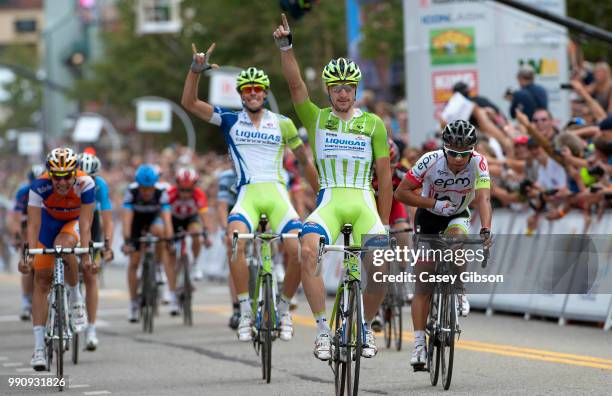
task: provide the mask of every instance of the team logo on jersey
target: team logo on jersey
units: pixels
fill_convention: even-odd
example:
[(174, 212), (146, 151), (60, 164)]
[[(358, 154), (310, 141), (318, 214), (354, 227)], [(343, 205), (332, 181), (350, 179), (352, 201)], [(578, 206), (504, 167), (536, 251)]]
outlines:
[(442, 186), (444, 188), (455, 185), (458, 186), (466, 186), (470, 184), (470, 179), (468, 178), (446, 179), (441, 178), (434, 181), (434, 185), (438, 186)]
[(486, 172), (487, 170), (487, 166), (484, 157), (482, 157), (479, 163), (479, 167), (481, 171)]
[(432, 152), (427, 155), (427, 156), (422, 158), (419, 162), (417, 167), (420, 171), (421, 170), (428, 167), (427, 166), (431, 161), (435, 161), (437, 159), (439, 154), (436, 152)]
[(53, 189), (53, 186), (50, 184), (46, 184), (36, 188), (36, 192), (40, 194), (43, 194), (48, 191)]
[(281, 136), (276, 134), (272, 134), (264, 133), (257, 131), (244, 131), (236, 130), (236, 136), (243, 139), (248, 141), (250, 143), (281, 143)]
[(438, 170), (437, 173), (442, 176), (449, 176), (449, 173), (446, 171), (442, 170)]
[(338, 128), (338, 120), (334, 118), (328, 118), (328, 119), (325, 124), (325, 127), (326, 129), (335, 130)]

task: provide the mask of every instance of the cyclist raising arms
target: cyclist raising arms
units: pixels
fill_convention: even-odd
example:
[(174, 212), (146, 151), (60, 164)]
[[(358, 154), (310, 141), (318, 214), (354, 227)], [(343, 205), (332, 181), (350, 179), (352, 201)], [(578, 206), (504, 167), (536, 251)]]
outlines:
[[(105, 247), (103, 253), (106, 264), (113, 260), (113, 253), (111, 249), (114, 230), (114, 224), (112, 214), (112, 204), (110, 199), (108, 186), (105, 180), (98, 173), (101, 167), (100, 159), (95, 155), (88, 153), (83, 153), (79, 155), (79, 168), (93, 178), (95, 183), (95, 191), (96, 207), (93, 215), (92, 230), (92, 239), (95, 243), (104, 241)], [(96, 274), (83, 269), (83, 280), (86, 292), (86, 302), (88, 319), (88, 323), (85, 335), (86, 350), (94, 351), (98, 345), (98, 340), (95, 325), (97, 313), (98, 301), (98, 286)], [(94, 258), (99, 261), (99, 256)]]
[[(197, 98), (197, 89), (201, 72), (216, 66), (207, 63), (216, 44), (212, 44), (206, 53), (198, 53), (193, 44), (193, 62), (186, 78), (181, 104), (200, 118), (220, 127), (225, 135), (238, 177), (238, 197), (228, 219), (228, 233), (237, 230), (242, 233), (254, 232), (259, 222), (260, 215), (265, 214), (273, 231), (278, 233), (299, 232), (302, 227), (298, 214), (292, 205), (281, 174), (283, 153), (286, 145), (292, 149), (313, 188), (317, 188), (316, 170), (308, 158), (302, 142), (292, 121), (288, 118), (265, 109), (264, 104), (270, 84), (268, 76), (261, 70), (251, 67), (241, 72), (235, 82), (242, 101), (243, 111), (236, 112), (212, 106)], [(280, 323), (280, 339), (291, 340), (293, 333), (293, 327), (289, 311), (290, 301), (300, 284), (300, 268), (297, 251), (297, 240), (288, 240), (283, 243), (290, 256), (279, 305)], [(241, 316), (237, 331), (239, 340), (250, 341), (252, 336), (252, 316), (248, 290), (248, 269), (246, 265), (244, 241), (239, 241), (236, 261), (229, 265), (240, 304)]]
[[(55, 246), (74, 247), (79, 243), (83, 246), (88, 246), (91, 239), (91, 227), (95, 201), (94, 181), (91, 177), (77, 170), (77, 156), (71, 148), (56, 148), (49, 153), (46, 160), (47, 173), (36, 179), (31, 186), (28, 203), (28, 218), (27, 231), (29, 247), (42, 247), (51, 248)], [(38, 255), (33, 261), (30, 255), (20, 263), (20, 272), (25, 273), (30, 272), (32, 263), (35, 271), (32, 307), (33, 329), (35, 341), (34, 354), (30, 365), (37, 371), (46, 369), (44, 335), (48, 309), (47, 300), (53, 279), (54, 259), (49, 255)], [(78, 287), (78, 263), (75, 255), (67, 255), (65, 259), (66, 267), (65, 274), (73, 327), (78, 332), (82, 331), (87, 321), (85, 306)], [(89, 254), (84, 254), (80, 257), (84, 269), (95, 273), (98, 265), (91, 261)]]
[[(286, 18), (283, 13), (283, 24), (278, 27), (273, 35), (281, 51), (282, 70), (288, 84), (296, 112), (306, 128), (320, 176), (320, 188), (317, 209), (306, 219), (303, 234), (303, 252), (302, 279), (304, 290), (317, 324), (318, 335), (315, 342), (314, 356), (322, 360), (330, 360), (331, 353), (330, 329), (325, 316), (325, 292), (322, 277), (315, 275), (319, 238), (323, 234), (327, 243), (334, 243), (343, 225), (350, 222), (353, 226), (353, 243), (360, 245), (362, 234), (386, 234), (384, 223), (388, 226), (392, 194), (391, 172), (386, 130), (381, 119), (377, 116), (354, 107), (357, 86), (361, 78), (360, 68), (352, 61), (344, 58), (333, 59), (325, 67), (322, 74), (332, 107), (321, 109), (310, 101), (308, 92), (292, 49), (292, 38)], [(365, 358), (373, 357), (377, 351), (373, 333), (370, 328), (370, 322), (374, 317), (384, 297), (383, 293), (364, 293), (364, 314), (366, 321), (366, 338), (362, 354)], [(375, 162), (379, 186), (378, 208), (371, 188), (372, 166)]]
[[(445, 126), (442, 137), (444, 144), (443, 149), (426, 153), (418, 160), (399, 185), (395, 193), (395, 198), (399, 201), (418, 208), (415, 214), (414, 227), (424, 234), (468, 234), (470, 227), (470, 212), (468, 206), (475, 198), (482, 226), (480, 233), (489, 241), (492, 216), (490, 201), (490, 180), (486, 158), (473, 150), (477, 140), (475, 127), (465, 120), (458, 120)], [(428, 314), (430, 294), (416, 293), (412, 303), (412, 316), (414, 328), (415, 343), (411, 362), (411, 366), (422, 367), (426, 364), (425, 336), (425, 327)], [(463, 293), (460, 299), (460, 314), (465, 317), (469, 311), (469, 305)], [(433, 269), (423, 269), (427, 265), (418, 262), (414, 272), (427, 271), (432, 273)], [(413, 191), (422, 187), (421, 197)]]

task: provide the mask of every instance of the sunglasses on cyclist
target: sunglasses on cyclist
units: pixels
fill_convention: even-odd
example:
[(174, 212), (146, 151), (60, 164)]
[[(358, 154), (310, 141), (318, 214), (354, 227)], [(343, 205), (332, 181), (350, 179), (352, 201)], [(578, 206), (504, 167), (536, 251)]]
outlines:
[(68, 180), (72, 178), (75, 174), (74, 170), (71, 172), (49, 172), (49, 176), (54, 180), (58, 181), (63, 180)]
[(180, 188), (177, 190), (181, 193), (191, 193), (193, 192), (193, 188)]
[(355, 89), (355, 85), (345, 84), (336, 84), (338, 85), (333, 85), (332, 84), (331, 89), (333, 93), (338, 94), (343, 91), (350, 93), (354, 91)]
[(469, 156), (473, 153), (474, 149), (473, 148), (469, 150), (465, 151), (458, 151), (450, 149), (445, 146), (444, 149), (445, 153), (455, 158), (465, 158)]
[(240, 88), (240, 90), (242, 93), (246, 93), (248, 94), (253, 92), (256, 93), (260, 93), (264, 91), (264, 87), (259, 85), (248, 85)]

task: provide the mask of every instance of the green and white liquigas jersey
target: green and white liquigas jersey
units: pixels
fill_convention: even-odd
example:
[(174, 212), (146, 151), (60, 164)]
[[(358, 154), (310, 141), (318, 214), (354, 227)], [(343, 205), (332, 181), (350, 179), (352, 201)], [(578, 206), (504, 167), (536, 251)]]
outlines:
[(294, 104), (298, 116), (308, 132), (309, 143), (311, 147), (319, 173), (320, 188), (347, 187), (367, 190), (371, 190), (372, 166), (376, 159), (389, 156), (386, 129), (381, 119), (376, 115), (355, 109), (353, 116), (349, 121), (343, 121), (333, 113), (331, 107), (320, 109), (308, 99), (304, 103)]
[(253, 124), (245, 111), (234, 111), (218, 107), (214, 107), (214, 112), (209, 122), (220, 127), (224, 133), (234, 164), (237, 176), (237, 187), (247, 184), (267, 182), (275, 182), (284, 183), (282, 172), (282, 162), (284, 150), (287, 145), (292, 150), (303, 144), (294, 124), (289, 118), (266, 110), (258, 128)]

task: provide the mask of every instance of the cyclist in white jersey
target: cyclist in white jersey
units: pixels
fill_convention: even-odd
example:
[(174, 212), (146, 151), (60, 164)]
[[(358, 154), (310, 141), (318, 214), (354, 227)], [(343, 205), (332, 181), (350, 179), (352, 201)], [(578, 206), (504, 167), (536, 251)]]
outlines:
[[(421, 234), (468, 234), (470, 227), (470, 212), (468, 207), (475, 198), (482, 226), (480, 233), (490, 243), (490, 231), (492, 216), (490, 201), (490, 180), (486, 158), (473, 150), (477, 140), (475, 127), (465, 120), (458, 120), (446, 125), (442, 137), (444, 144), (443, 149), (424, 154), (406, 175), (395, 192), (395, 198), (401, 202), (418, 208), (415, 217), (414, 229), (420, 229)], [(412, 303), (412, 315), (415, 337), (415, 345), (410, 365), (420, 368), (424, 367), (426, 361), (425, 338), (425, 327), (428, 314), (430, 293), (416, 293)], [(469, 312), (469, 305), (463, 293), (460, 299), (460, 310), (463, 317)], [(425, 264), (416, 263), (415, 272), (429, 270), (424, 268)], [(422, 187), (422, 192), (420, 196), (413, 191)]]
[[(270, 84), (268, 76), (261, 70), (251, 67), (240, 72), (235, 86), (242, 100), (243, 110), (238, 112), (212, 106), (196, 97), (201, 72), (217, 66), (207, 63), (216, 44), (212, 44), (206, 53), (198, 53), (193, 44), (193, 61), (185, 82), (181, 104), (200, 118), (220, 127), (224, 134), (238, 177), (238, 197), (228, 219), (228, 232), (237, 231), (241, 233), (255, 232), (261, 215), (265, 214), (273, 231), (279, 233), (298, 233), (303, 228), (300, 219), (290, 200), (281, 172), (283, 153), (286, 146), (292, 149), (313, 188), (318, 188), (317, 171), (309, 159), (293, 122), (288, 118), (265, 109), (264, 104)], [(239, 241), (237, 259), (229, 266), (240, 305), (241, 318), (237, 330), (239, 341), (250, 341), (252, 337), (252, 316), (248, 290), (248, 272), (245, 255), (245, 242)], [(290, 258), (288, 263), (279, 305), (281, 340), (292, 339), (293, 329), (289, 308), (291, 299), (297, 290), (301, 279), (296, 240), (286, 240), (284, 244)]]

